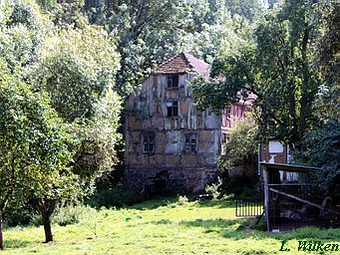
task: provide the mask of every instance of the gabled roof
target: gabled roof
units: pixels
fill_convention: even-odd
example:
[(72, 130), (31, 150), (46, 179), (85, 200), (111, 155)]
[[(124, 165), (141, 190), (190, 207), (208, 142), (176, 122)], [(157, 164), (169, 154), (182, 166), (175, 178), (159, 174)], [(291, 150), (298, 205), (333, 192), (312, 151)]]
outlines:
[(158, 74), (186, 73), (193, 72), (200, 74), (208, 74), (209, 70), (209, 65), (203, 61), (198, 59), (192, 55), (187, 53), (179, 53), (157, 67), (155, 73)]

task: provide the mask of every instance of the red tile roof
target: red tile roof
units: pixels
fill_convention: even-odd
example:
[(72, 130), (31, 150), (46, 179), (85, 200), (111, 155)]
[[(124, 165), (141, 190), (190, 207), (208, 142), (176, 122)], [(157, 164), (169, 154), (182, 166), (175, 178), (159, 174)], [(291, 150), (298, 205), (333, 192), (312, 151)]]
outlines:
[(180, 53), (171, 58), (157, 67), (156, 72), (158, 74), (184, 73), (195, 72), (199, 74), (208, 74), (209, 70), (209, 65), (203, 61), (198, 59), (192, 55), (187, 53)]

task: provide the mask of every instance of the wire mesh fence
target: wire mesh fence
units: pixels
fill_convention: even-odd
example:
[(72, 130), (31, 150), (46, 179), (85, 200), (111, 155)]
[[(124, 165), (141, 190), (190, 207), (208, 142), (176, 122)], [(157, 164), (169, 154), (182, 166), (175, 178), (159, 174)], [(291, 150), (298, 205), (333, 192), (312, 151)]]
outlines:
[[(325, 197), (322, 197), (322, 192), (313, 186), (308, 184), (268, 184), (268, 198), (267, 205), (268, 207), (266, 211), (268, 215), (266, 215), (267, 218), (268, 230), (273, 232), (290, 230), (301, 227), (308, 226), (315, 226), (323, 228), (331, 227), (333, 223), (337, 221), (339, 216), (330, 212), (331, 208), (325, 204)], [(326, 210), (327, 214), (321, 213)]]

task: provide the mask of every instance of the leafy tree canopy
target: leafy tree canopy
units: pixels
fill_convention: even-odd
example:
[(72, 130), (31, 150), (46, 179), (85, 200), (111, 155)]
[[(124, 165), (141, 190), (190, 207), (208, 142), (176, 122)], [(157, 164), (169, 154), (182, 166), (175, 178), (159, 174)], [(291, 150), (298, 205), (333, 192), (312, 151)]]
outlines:
[(315, 171), (312, 176), (315, 184), (328, 195), (335, 195), (340, 196), (340, 161), (339, 157), (340, 145), (340, 127), (339, 122), (335, 120), (330, 120), (324, 128), (314, 130), (305, 134), (301, 142), (301, 149), (294, 154), (295, 163), (320, 167), (321, 171)]
[[(69, 125), (64, 124), (57, 114), (50, 106), (50, 100), (46, 93), (42, 92), (33, 92), (32, 87), (22, 82), (19, 77), (6, 71), (4, 61), (1, 62), (0, 85), (1, 94), (0, 97), (0, 172), (0, 189), (1, 193), (0, 202), (1, 206), (0, 217), (8, 202), (14, 207), (29, 201), (36, 201), (40, 204), (45, 204), (40, 208), (43, 215), (47, 211), (46, 204), (53, 201), (54, 206), (59, 199), (72, 200), (79, 196), (80, 190), (76, 177), (69, 166), (73, 156), (70, 146), (73, 142), (72, 134)], [(53, 208), (47, 218), (44, 218), (44, 225), (50, 227), (49, 218)], [(0, 234), (0, 242), (1, 248), (3, 248), (2, 231)], [(52, 237), (52, 232), (46, 237), (46, 241), (50, 241)]]
[(275, 136), (285, 143), (290, 144), (298, 142), (305, 132), (317, 123), (314, 109), (315, 96), (324, 78), (318, 71), (318, 67), (313, 57), (313, 49), (319, 37), (321, 27), (319, 6), (324, 3), (315, 4), (299, 1), (288, 1), (280, 8), (271, 10), (262, 18), (254, 32), (255, 43), (245, 43), (234, 51), (220, 51), (219, 56), (214, 60), (211, 74), (212, 78), (208, 83), (199, 78), (193, 86), (193, 94), (199, 108), (205, 108), (211, 106), (217, 110), (222, 109), (231, 103), (256, 98), (254, 104), (258, 112), (258, 119), (263, 137)]
[(0, 55), (3, 56), (12, 72), (28, 65), (34, 61), (36, 53), (40, 48), (48, 31), (48, 26), (49, 22), (46, 16), (40, 14), (38, 6), (31, 3), (24, 2), (19, 4), (12, 3), (11, 1), (0, 2)]
[(78, 123), (73, 125), (73, 130), (80, 141), (73, 163), (73, 172), (79, 175), (85, 187), (90, 188), (95, 178), (101, 176), (103, 172), (111, 171), (118, 162), (117, 161), (116, 146), (120, 144), (122, 136), (116, 131), (120, 125), (119, 123), (121, 111), (121, 100), (117, 93), (109, 90), (101, 101), (95, 104), (96, 112), (92, 118), (85, 123)]
[(0, 72), (2, 118), (1, 126), (3, 130), (1, 141), (3, 147), (2, 154), (3, 170), (1, 206), (3, 211), (9, 201), (14, 205), (28, 202), (36, 206), (42, 214), (44, 222), (46, 241), (51, 241), (53, 237), (49, 219), (59, 200), (73, 200), (77, 197), (82, 197), (92, 190), (94, 178), (103, 170), (112, 169), (116, 159), (114, 147), (121, 137), (116, 133), (121, 107), (121, 99), (113, 90), (116, 72), (120, 67), (115, 40), (103, 29), (95, 25), (90, 26), (85, 23), (78, 27), (66, 26), (55, 27), (49, 19), (51, 14), (42, 14), (36, 6), (29, 1), (16, 5), (6, 1), (0, 6), (4, 12), (0, 12), (0, 48), (3, 52)]
[[(223, 1), (198, 0), (194, 1), (162, 1), (154, 0), (136, 1), (97, 1), (87, 0), (83, 8), (77, 3), (56, 8), (54, 21), (56, 25), (61, 26), (69, 25), (78, 28), (82, 28), (86, 22), (99, 25), (106, 29), (113, 36), (118, 38), (116, 42), (121, 56), (121, 67), (116, 76), (116, 91), (125, 96), (135, 91), (146, 76), (150, 74), (154, 67), (175, 54), (182, 51), (192, 52), (192, 53), (210, 63), (217, 54), (219, 47), (224, 40), (231, 41), (238, 35), (247, 36), (243, 28), (250, 27), (249, 19), (243, 16), (243, 12), (236, 12), (231, 13), (232, 9), (228, 3)], [(253, 9), (254, 13), (259, 9), (256, 1), (241, 1), (243, 9)], [(232, 6), (237, 6), (237, 2)]]
[(114, 42), (102, 28), (94, 26), (87, 26), (82, 29), (64, 28), (48, 39), (41, 52), (40, 59), (29, 71), (29, 75), (31, 82), (38, 89), (42, 89), (49, 92), (52, 100), (51, 104), (58, 112), (61, 117), (67, 122), (72, 122), (77, 118), (89, 118), (94, 115), (96, 110), (95, 104), (99, 102), (101, 98), (105, 97), (107, 91), (113, 88), (115, 74), (120, 67), (119, 58)]

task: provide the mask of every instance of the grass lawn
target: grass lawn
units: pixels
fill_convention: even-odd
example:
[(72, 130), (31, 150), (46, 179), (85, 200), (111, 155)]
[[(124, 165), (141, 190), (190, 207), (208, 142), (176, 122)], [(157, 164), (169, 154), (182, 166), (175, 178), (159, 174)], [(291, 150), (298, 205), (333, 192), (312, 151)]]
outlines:
[[(65, 226), (53, 225), (54, 242), (45, 244), (43, 227), (12, 228), (3, 230), (6, 250), (0, 253), (5, 255), (10, 254), (62, 254), (66, 255), (81, 254), (177, 254), (339, 254), (339, 251), (298, 251), (298, 240), (317, 241), (327, 244), (335, 244), (340, 246), (340, 229), (321, 230), (314, 228), (307, 228), (285, 233), (268, 233), (249, 229), (249, 221), (245, 219), (235, 218), (234, 203), (210, 202), (203, 203), (197, 202), (188, 202), (180, 197), (175, 199), (165, 199), (149, 201), (124, 209), (102, 209), (98, 211), (88, 207), (78, 207), (73, 209), (78, 216), (79, 222), (75, 224)], [(281, 252), (282, 241), (286, 241), (283, 248)]]

